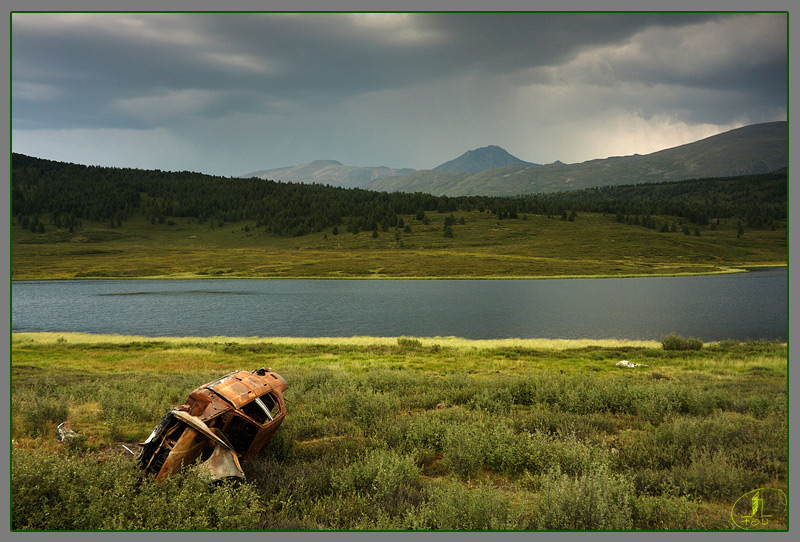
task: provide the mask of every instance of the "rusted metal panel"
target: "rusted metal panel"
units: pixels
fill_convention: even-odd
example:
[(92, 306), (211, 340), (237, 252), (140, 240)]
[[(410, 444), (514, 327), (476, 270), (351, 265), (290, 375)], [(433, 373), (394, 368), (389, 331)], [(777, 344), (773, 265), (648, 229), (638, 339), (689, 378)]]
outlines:
[(157, 479), (162, 479), (201, 458), (202, 468), (217, 478), (244, 477), (240, 464), (257, 454), (274, 434), (285, 417), (286, 409), (283, 394), (289, 386), (284, 377), (265, 369), (250, 372), (236, 371), (199, 387), (191, 392), (184, 404), (169, 411), (159, 423), (145, 442), (137, 459), (145, 470), (155, 474)]

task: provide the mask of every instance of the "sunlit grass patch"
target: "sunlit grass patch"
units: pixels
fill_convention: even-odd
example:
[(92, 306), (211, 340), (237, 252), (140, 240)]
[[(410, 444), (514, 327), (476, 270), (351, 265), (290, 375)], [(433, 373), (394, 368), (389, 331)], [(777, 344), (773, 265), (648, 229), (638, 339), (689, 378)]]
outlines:
[(617, 223), (615, 216), (583, 212), (574, 223), (543, 216), (529, 215), (526, 220), (497, 220), (492, 214), (468, 211), (457, 213), (466, 223), (454, 226), (455, 237), (446, 239), (442, 234), (443, 214), (430, 213), (431, 225), (414, 224), (412, 234), (401, 233), (402, 246), (392, 230), (373, 238), (369, 232), (332, 234), (332, 228), (298, 237), (276, 237), (262, 230), (245, 232), (241, 222), (212, 227), (178, 219), (175, 227), (154, 226), (140, 217), (131, 217), (120, 229), (87, 221), (76, 234), (57, 233), (36, 234), (14, 225), (12, 274), (15, 280), (91, 278), (235, 278), (252, 277), (285, 278), (503, 278), (653, 276), (735, 272), (744, 267), (786, 264), (786, 231), (753, 230), (737, 238), (735, 224), (722, 224), (716, 229), (704, 228), (701, 237), (655, 231)]
[[(12, 450), (16, 525), (37, 530), (110, 525), (97, 515), (102, 508), (131, 529), (229, 525), (218, 515), (228, 508), (231, 519), (248, 512), (248, 521), (232, 529), (544, 529), (548, 528), (625, 529), (730, 529), (731, 502), (754, 485), (785, 489), (787, 477), (787, 345), (768, 341), (711, 343), (696, 351), (665, 351), (660, 344), (620, 341), (470, 341), (454, 338), (158, 338), (63, 334), (13, 334), (12, 339)], [(218, 495), (224, 505), (185, 504), (195, 514), (155, 515), (152, 507), (133, 518), (119, 509), (118, 502), (139, 503), (137, 493), (123, 481), (136, 474), (129, 453), (109, 462), (121, 443), (142, 442), (167, 409), (181, 404), (191, 390), (234, 369), (251, 370), (270, 366), (288, 380), (287, 416), (276, 436), (256, 458), (246, 464), (245, 503), (230, 504), (228, 493), (213, 493), (183, 479), (200, 499)], [(86, 440), (71, 448), (57, 439), (57, 425), (65, 421)], [(65, 475), (80, 481), (99, 504), (89, 509), (75, 490), (61, 486)], [(41, 513), (56, 501), (71, 521)], [(633, 370), (614, 366), (622, 358), (646, 364)], [(187, 494), (170, 487), (169, 498), (181, 503)], [(31, 473), (39, 467), (42, 480), (34, 485)]]
[(222, 344), (257, 344), (347, 346), (404, 346), (404, 341), (413, 341), (424, 347), (439, 346), (458, 349), (485, 350), (502, 348), (555, 349), (559, 350), (595, 346), (607, 348), (626, 347), (655, 348), (660, 346), (659, 341), (611, 339), (513, 339), (475, 340), (456, 337), (367, 337), (363, 336), (343, 337), (231, 337), (223, 336), (201, 337), (154, 337), (63, 332), (25, 332), (12, 334), (12, 342), (16, 344), (28, 343), (59, 344), (111, 344), (154, 343), (178, 346), (189, 344), (195, 345)]

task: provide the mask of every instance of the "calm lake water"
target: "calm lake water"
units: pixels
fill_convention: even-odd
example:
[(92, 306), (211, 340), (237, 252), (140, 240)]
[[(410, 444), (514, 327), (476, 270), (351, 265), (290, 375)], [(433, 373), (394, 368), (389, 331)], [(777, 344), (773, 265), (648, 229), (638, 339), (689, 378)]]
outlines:
[(671, 333), (709, 340), (787, 339), (787, 270), (782, 268), (730, 275), (650, 278), (519, 280), (279, 280), (245, 279), (58, 281), (12, 282), (12, 328), (14, 332), (39, 331), (107, 333), (152, 336), (285, 336), (308, 337), (337, 336), (454, 336), (476, 339), (513, 338), (600, 338), (659, 339)]

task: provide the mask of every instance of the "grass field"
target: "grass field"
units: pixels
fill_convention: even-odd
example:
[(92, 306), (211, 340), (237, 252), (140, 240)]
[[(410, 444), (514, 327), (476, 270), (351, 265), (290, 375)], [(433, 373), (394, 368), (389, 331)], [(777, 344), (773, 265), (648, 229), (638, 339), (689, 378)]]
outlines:
[[(397, 231), (348, 233), (342, 226), (336, 236), (331, 229), (295, 238), (278, 238), (243, 222), (213, 227), (177, 218), (154, 226), (140, 217), (132, 219), (117, 229), (99, 223), (86, 223), (75, 234), (49, 226), (45, 233), (32, 233), (16, 225), (12, 230), (12, 275), (14, 280), (154, 277), (181, 278), (211, 277), (340, 278), (436, 278), (618, 276), (731, 272), (750, 266), (787, 264), (787, 239), (785, 227), (772, 230), (747, 230), (739, 238), (735, 221), (722, 222), (715, 230), (701, 226), (700, 236), (669, 233), (618, 223), (612, 215), (582, 213), (572, 222), (544, 216), (529, 216), (513, 220), (499, 220), (491, 214), (475, 212), (454, 213), (457, 221), (452, 239), (443, 235), (444, 214), (428, 213), (431, 222), (427, 226), (409, 216), (403, 217), (412, 232)], [(678, 218), (658, 217), (676, 223)]]
[[(151, 338), (52, 333), (12, 335), (12, 528), (43, 530), (156, 530), (160, 529), (269, 530), (734, 530), (730, 510), (739, 497), (757, 488), (787, 490), (787, 345), (767, 342), (705, 344), (700, 350), (665, 350), (659, 342), (595, 341), (471, 341), (453, 338), (397, 339)], [(181, 404), (191, 389), (235, 369), (251, 369), (270, 367), (289, 380), (286, 421), (264, 451), (244, 467), (248, 481), (239, 485), (210, 485), (193, 469), (162, 484), (141, 480), (131, 456), (119, 445), (143, 441), (168, 408)], [(66, 420), (81, 437), (67, 446), (56, 439), (56, 426)], [(786, 518), (775, 509), (768, 529), (786, 529)], [(646, 366), (625, 370), (614, 365), (623, 358)]]

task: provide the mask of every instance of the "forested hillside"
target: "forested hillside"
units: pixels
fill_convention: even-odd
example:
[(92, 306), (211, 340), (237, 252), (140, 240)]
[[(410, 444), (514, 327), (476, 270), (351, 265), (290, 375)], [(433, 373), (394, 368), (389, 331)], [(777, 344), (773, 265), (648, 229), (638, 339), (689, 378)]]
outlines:
[(164, 223), (169, 218), (189, 218), (216, 226), (228, 222), (248, 221), (277, 235), (296, 236), (343, 224), (346, 216), (348, 228), (356, 231), (369, 230), (384, 222), (392, 226), (397, 224), (397, 215), (438, 210), (449, 212), (489, 204), (499, 198), (459, 198), (437, 197), (428, 194), (382, 193), (325, 186), (275, 182), (267, 180), (218, 177), (189, 172), (172, 172), (87, 166), (50, 161), (16, 154), (12, 156), (12, 215), (21, 223), (35, 224), (45, 215), (50, 223), (58, 227), (76, 227), (82, 220), (107, 221), (116, 227), (138, 212), (154, 223)]
[(14, 154), (12, 158), (12, 214), (16, 224), (35, 232), (51, 228), (79, 228), (83, 220), (107, 222), (111, 227), (119, 227), (131, 217), (138, 214), (154, 224), (169, 223), (172, 218), (191, 219), (214, 227), (229, 222), (249, 221), (257, 228), (281, 236), (298, 236), (336, 226), (344, 226), (352, 232), (402, 227), (402, 215), (436, 212), (477, 211), (495, 213), (499, 219), (516, 218), (523, 214), (560, 215), (566, 219), (580, 211), (617, 214), (620, 221), (641, 223), (645, 215), (668, 215), (704, 225), (713, 219), (739, 219), (752, 228), (767, 227), (787, 216), (787, 195), (786, 172), (728, 178), (690, 180), (678, 182), (608, 187), (521, 197), (435, 196), (424, 193), (380, 192), (315, 185), (273, 182), (268, 180), (216, 177), (190, 172), (169, 172), (79, 165), (52, 161)]
[(727, 178), (693, 179), (675, 182), (603, 187), (533, 196), (527, 199), (537, 203), (579, 211), (588, 211), (629, 216), (666, 215), (684, 218), (693, 223), (706, 226), (711, 219), (730, 218), (742, 220), (749, 228), (759, 228), (787, 218), (787, 181), (786, 170), (774, 173)]

